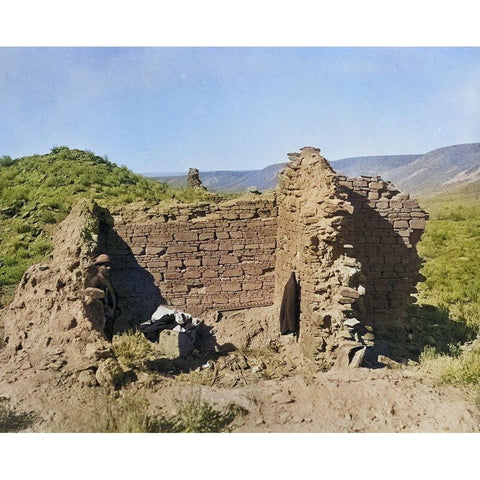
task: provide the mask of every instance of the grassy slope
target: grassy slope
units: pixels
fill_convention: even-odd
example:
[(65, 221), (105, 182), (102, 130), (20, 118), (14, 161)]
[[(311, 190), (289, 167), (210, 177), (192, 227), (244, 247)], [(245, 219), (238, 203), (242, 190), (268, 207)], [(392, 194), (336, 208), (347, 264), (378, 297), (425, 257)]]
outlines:
[(173, 192), (179, 201), (192, 201), (205, 200), (200, 193), (182, 192), (174, 191), (165, 185), (135, 174), (125, 167), (120, 167), (88, 151), (71, 150), (66, 147), (56, 147), (48, 154), (25, 157), (12, 161), (7, 157), (0, 158), (0, 292), (17, 283), (28, 266), (41, 261), (51, 250), (50, 234), (53, 227), (67, 216), (72, 206), (81, 198), (93, 198), (101, 205), (108, 207), (122, 205), (137, 201), (144, 201), (155, 204), (172, 197)]
[(431, 215), (424, 235), (419, 245), (419, 253), (426, 261), (422, 271), (427, 280), (419, 286), (419, 300), (432, 303), (441, 307), (448, 308), (452, 317), (480, 331), (480, 277), (478, 273), (480, 269), (480, 182), (476, 182), (465, 187), (455, 189), (446, 194), (439, 195), (421, 200), (422, 205)]
[[(480, 243), (480, 182), (475, 182), (463, 187), (458, 187), (444, 194), (422, 200), (421, 204), (430, 213), (431, 217), (424, 235), (419, 245), (419, 252), (426, 261), (422, 273), (427, 279), (419, 285), (419, 301), (438, 306), (443, 313), (448, 312), (449, 317), (461, 325), (466, 325), (478, 334), (480, 330)], [(473, 396), (480, 408), (480, 344), (477, 339), (465, 352), (455, 347), (447, 354), (435, 348), (427, 347), (421, 357), (422, 369), (442, 383), (449, 383), (463, 388)]]

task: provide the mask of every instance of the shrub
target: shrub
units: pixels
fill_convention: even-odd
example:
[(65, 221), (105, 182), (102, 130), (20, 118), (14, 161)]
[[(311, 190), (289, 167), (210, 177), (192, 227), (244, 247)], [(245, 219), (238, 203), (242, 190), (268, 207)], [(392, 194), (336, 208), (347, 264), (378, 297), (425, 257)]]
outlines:
[(438, 354), (433, 348), (429, 347), (422, 352), (420, 358), (422, 370), (431, 375), (439, 383), (451, 384), (455, 386), (460, 386), (468, 390), (477, 389), (480, 385), (480, 350), (476, 349), (462, 353), (461, 355), (454, 357), (442, 354)]
[(181, 404), (177, 416), (171, 420), (174, 432), (195, 433), (216, 433), (225, 431), (239, 413), (242, 415), (246, 414), (246, 410), (235, 404), (231, 403), (222, 411), (217, 411), (207, 402), (196, 396)]
[(112, 342), (114, 353), (120, 363), (129, 366), (137, 366), (142, 365), (145, 360), (149, 359), (153, 351), (151, 344), (141, 332), (128, 331), (120, 335), (114, 335)]

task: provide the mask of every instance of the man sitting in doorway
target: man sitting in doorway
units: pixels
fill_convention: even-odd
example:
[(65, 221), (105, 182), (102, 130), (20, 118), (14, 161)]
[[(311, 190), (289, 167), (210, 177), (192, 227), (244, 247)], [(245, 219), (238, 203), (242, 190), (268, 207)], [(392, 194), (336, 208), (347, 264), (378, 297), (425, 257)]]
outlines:
[(112, 263), (110, 257), (106, 254), (101, 254), (95, 259), (94, 264), (97, 268), (97, 273), (87, 284), (87, 286), (99, 289), (104, 292), (104, 298), (101, 299), (104, 309), (104, 313), (106, 321), (104, 332), (108, 340), (111, 341), (113, 337), (114, 320), (120, 315), (120, 310), (118, 307), (118, 296), (114, 287), (110, 279), (110, 272)]

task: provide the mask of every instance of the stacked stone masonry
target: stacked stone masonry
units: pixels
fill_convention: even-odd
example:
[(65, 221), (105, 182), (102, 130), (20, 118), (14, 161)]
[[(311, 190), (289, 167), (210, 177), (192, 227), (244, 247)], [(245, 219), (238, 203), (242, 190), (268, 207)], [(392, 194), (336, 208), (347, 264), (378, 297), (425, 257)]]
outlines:
[(390, 183), (384, 181), (379, 177), (369, 177), (365, 176), (347, 180), (346, 176), (339, 176), (339, 181), (354, 208), (353, 225), (353, 234), (349, 242), (354, 246), (352, 253), (362, 266), (362, 273), (365, 285), (365, 294), (363, 303), (357, 312), (362, 321), (379, 331), (402, 322), (406, 308), (413, 298), (410, 294), (415, 293), (415, 286), (420, 279), (419, 270), (422, 262), (417, 254), (415, 246), (425, 228), (428, 215), (407, 193), (402, 193)]
[(123, 221), (120, 217), (116, 218), (114, 227), (107, 232), (106, 249), (112, 254), (115, 263), (114, 280), (125, 302), (127, 324), (136, 323), (148, 319), (160, 302), (164, 301), (176, 308), (199, 316), (211, 309), (218, 311), (268, 305), (273, 302), (274, 276), (274, 262), (276, 246), (277, 217), (275, 204), (271, 197), (267, 199), (234, 202), (217, 205), (204, 204), (193, 206), (172, 208), (163, 214), (142, 223)]

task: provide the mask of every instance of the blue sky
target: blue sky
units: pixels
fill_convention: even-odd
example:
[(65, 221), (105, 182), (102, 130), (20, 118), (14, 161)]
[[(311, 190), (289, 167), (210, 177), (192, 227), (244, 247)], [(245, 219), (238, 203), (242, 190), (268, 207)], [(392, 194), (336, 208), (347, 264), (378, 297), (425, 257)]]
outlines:
[(87, 149), (138, 172), (185, 171), (194, 165), (202, 171), (256, 169), (286, 160), (286, 154), (307, 145), (318, 146), (329, 161), (354, 156), (421, 153), (452, 144), (480, 142), (480, 48), (351, 47), (271, 48), (182, 47), (126, 48), (8, 48), (0, 48), (0, 155), (19, 156), (48, 153), (55, 144)]

